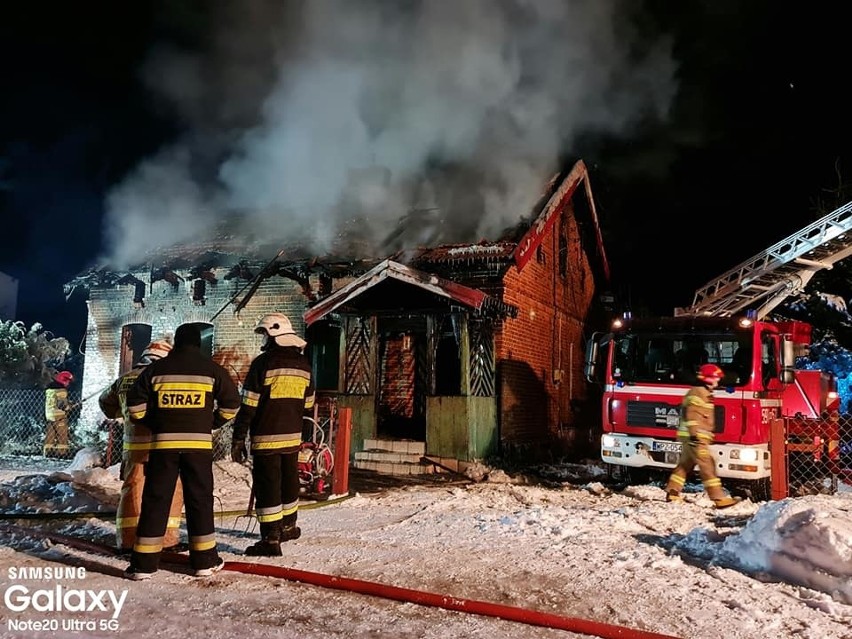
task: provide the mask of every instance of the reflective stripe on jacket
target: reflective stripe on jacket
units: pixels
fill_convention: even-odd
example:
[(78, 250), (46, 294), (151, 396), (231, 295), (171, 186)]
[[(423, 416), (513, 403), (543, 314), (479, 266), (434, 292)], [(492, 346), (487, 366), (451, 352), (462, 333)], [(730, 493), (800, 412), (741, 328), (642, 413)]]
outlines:
[(240, 397), (234, 382), (224, 368), (201, 353), (199, 348), (191, 346), (175, 347), (167, 356), (148, 365), (127, 392), (128, 411), (130, 418), (145, 425), (151, 432), (151, 450), (194, 451), (212, 449), (212, 429), (219, 427), (236, 415), (240, 405)]
[(714, 439), (714, 433), (715, 419), (713, 397), (712, 391), (708, 390), (705, 386), (695, 386), (688, 391), (681, 402), (681, 418), (678, 429), (679, 438), (689, 438), (704, 443), (712, 443)]
[[(124, 424), (123, 435), (123, 450), (129, 452), (145, 452), (151, 448), (151, 432), (144, 424), (133, 421), (130, 416), (127, 405), (127, 393), (146, 366), (137, 366), (114, 381), (99, 397), (99, 404), (103, 413), (110, 419), (123, 419)], [(147, 455), (133, 459), (143, 463), (146, 459)]]
[(243, 387), (242, 405), (234, 425), (234, 440), (244, 439), (248, 432), (251, 437), (251, 449), (253, 454), (292, 452), (301, 445), (304, 412), (314, 406), (314, 390), (309, 359), (297, 348), (280, 346), (276, 344), (256, 357), (253, 361)]
[(45, 418), (49, 421), (57, 421), (67, 418), (68, 402), (68, 393), (67, 388), (57, 384), (58, 387), (48, 387), (45, 391)]

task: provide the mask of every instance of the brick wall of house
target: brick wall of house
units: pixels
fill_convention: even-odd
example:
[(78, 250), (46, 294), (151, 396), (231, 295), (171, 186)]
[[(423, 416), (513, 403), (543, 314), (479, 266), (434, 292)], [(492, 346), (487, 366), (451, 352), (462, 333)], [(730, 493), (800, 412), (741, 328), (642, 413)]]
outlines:
[[(137, 272), (132, 274), (146, 284), (144, 307), (136, 307), (133, 302), (134, 290), (133, 285), (118, 285), (110, 287), (93, 287), (89, 294), (87, 332), (85, 346), (85, 366), (83, 380), (83, 397), (91, 397), (84, 405), (81, 422), (94, 429), (102, 419), (96, 397), (119, 373), (120, 346), (122, 329), (126, 324), (137, 323), (151, 325), (152, 339), (174, 334), (180, 324), (195, 322), (212, 323), (214, 328), (213, 339), (214, 359), (224, 366), (238, 384), (244, 378), (252, 358), (259, 353), (261, 339), (252, 331), (257, 321), (268, 312), (283, 312), (290, 318), (296, 331), (304, 337), (305, 328), (302, 316), (308, 301), (298, 283), (285, 277), (275, 276), (264, 281), (238, 316), (233, 313), (235, 306), (227, 303), (246, 284), (245, 280), (224, 280), (227, 269), (213, 270), (218, 282), (215, 286), (207, 283), (205, 304), (200, 305), (192, 300), (192, 283), (187, 279), (176, 286), (161, 280), (150, 286), (150, 272)], [(320, 283), (312, 277), (311, 284), (315, 291)], [(188, 272), (174, 271), (181, 277), (189, 278)], [(224, 307), (216, 318), (211, 319)]]
[[(503, 300), (520, 308), (518, 318), (506, 320), (496, 338), (499, 386), (501, 438), (504, 456), (523, 455), (528, 459), (536, 456), (536, 451), (546, 451), (551, 455), (581, 456), (588, 452), (594, 423), (577, 423), (588, 414), (589, 390), (583, 375), (584, 342), (588, 336), (583, 332), (589, 311), (595, 297), (595, 285), (589, 258), (581, 246), (579, 229), (572, 210), (566, 208), (564, 222), (556, 220), (537, 252), (520, 272), (513, 266), (504, 279)], [(560, 233), (564, 233), (567, 258), (565, 275), (561, 275), (559, 261)]]

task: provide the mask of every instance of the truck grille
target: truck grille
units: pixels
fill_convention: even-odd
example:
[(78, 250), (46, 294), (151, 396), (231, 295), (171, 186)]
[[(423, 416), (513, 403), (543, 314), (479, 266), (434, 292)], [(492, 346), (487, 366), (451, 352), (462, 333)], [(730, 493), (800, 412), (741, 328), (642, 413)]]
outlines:
[[(678, 426), (680, 411), (680, 404), (674, 405), (662, 402), (627, 401), (627, 425), (639, 427), (655, 427), (676, 430)], [(714, 432), (720, 432), (724, 429), (725, 417), (724, 407), (718, 405), (714, 407), (715, 415), (715, 425)]]

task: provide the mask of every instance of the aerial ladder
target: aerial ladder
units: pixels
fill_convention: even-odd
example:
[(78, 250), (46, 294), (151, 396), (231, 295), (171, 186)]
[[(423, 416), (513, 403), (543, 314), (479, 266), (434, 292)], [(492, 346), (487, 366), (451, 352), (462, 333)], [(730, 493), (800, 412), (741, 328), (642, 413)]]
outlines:
[(834, 264), (852, 255), (852, 202), (849, 202), (757, 255), (733, 268), (697, 290), (691, 307), (675, 309), (675, 315), (725, 317), (748, 310), (754, 310), (758, 320), (764, 318), (789, 296), (801, 292), (818, 271), (832, 268)]
[[(733, 268), (697, 290), (691, 307), (675, 310), (675, 315), (728, 317), (746, 311), (753, 311), (756, 319), (763, 319), (788, 297), (800, 293), (818, 271), (831, 268), (838, 262), (852, 255), (852, 202), (849, 202), (757, 255)], [(839, 415), (836, 410), (826, 419), (821, 419), (816, 406), (819, 402), (808, 398), (809, 392), (801, 385), (806, 376), (813, 382), (818, 371), (798, 372), (795, 379), (785, 392), (785, 398), (794, 397), (811, 408), (812, 419), (802, 418), (801, 414), (774, 422), (773, 429), (784, 429), (772, 437), (775, 442), (783, 441), (786, 450), (782, 455), (779, 448), (772, 453), (775, 458), (785, 458), (792, 453), (806, 454), (816, 462), (824, 461), (832, 475), (832, 484), (835, 489), (837, 478), (852, 484), (852, 468), (845, 468), (839, 463), (838, 448), (845, 438), (840, 434)], [(829, 453), (823, 455), (826, 442)], [(784, 476), (785, 487), (788, 468)]]

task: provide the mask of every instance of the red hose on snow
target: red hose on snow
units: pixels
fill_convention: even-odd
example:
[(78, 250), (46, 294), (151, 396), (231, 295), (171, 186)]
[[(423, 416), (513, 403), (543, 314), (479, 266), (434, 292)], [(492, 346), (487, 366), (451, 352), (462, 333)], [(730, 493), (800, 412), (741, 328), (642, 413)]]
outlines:
[[(468, 613), (499, 618), (532, 625), (565, 630), (608, 639), (679, 639), (673, 636), (633, 629), (579, 618), (569, 617), (527, 609), (392, 586), (350, 578), (329, 575), (273, 565), (235, 561), (226, 561), (223, 570), (290, 580), (328, 588)], [(65, 545), (100, 554), (113, 555), (118, 554), (114, 549), (67, 535), (4, 524), (0, 527), (25, 535), (43, 537)], [(161, 561), (184, 564), (188, 563), (188, 556), (177, 553), (163, 552)]]
[(228, 561), (223, 570), (287, 579), (328, 588), (348, 591), (400, 601), (493, 617), (534, 625), (565, 630), (610, 639), (678, 639), (672, 636), (632, 629), (598, 622), (487, 602), (465, 599), (349, 578), (328, 575), (273, 565)]

